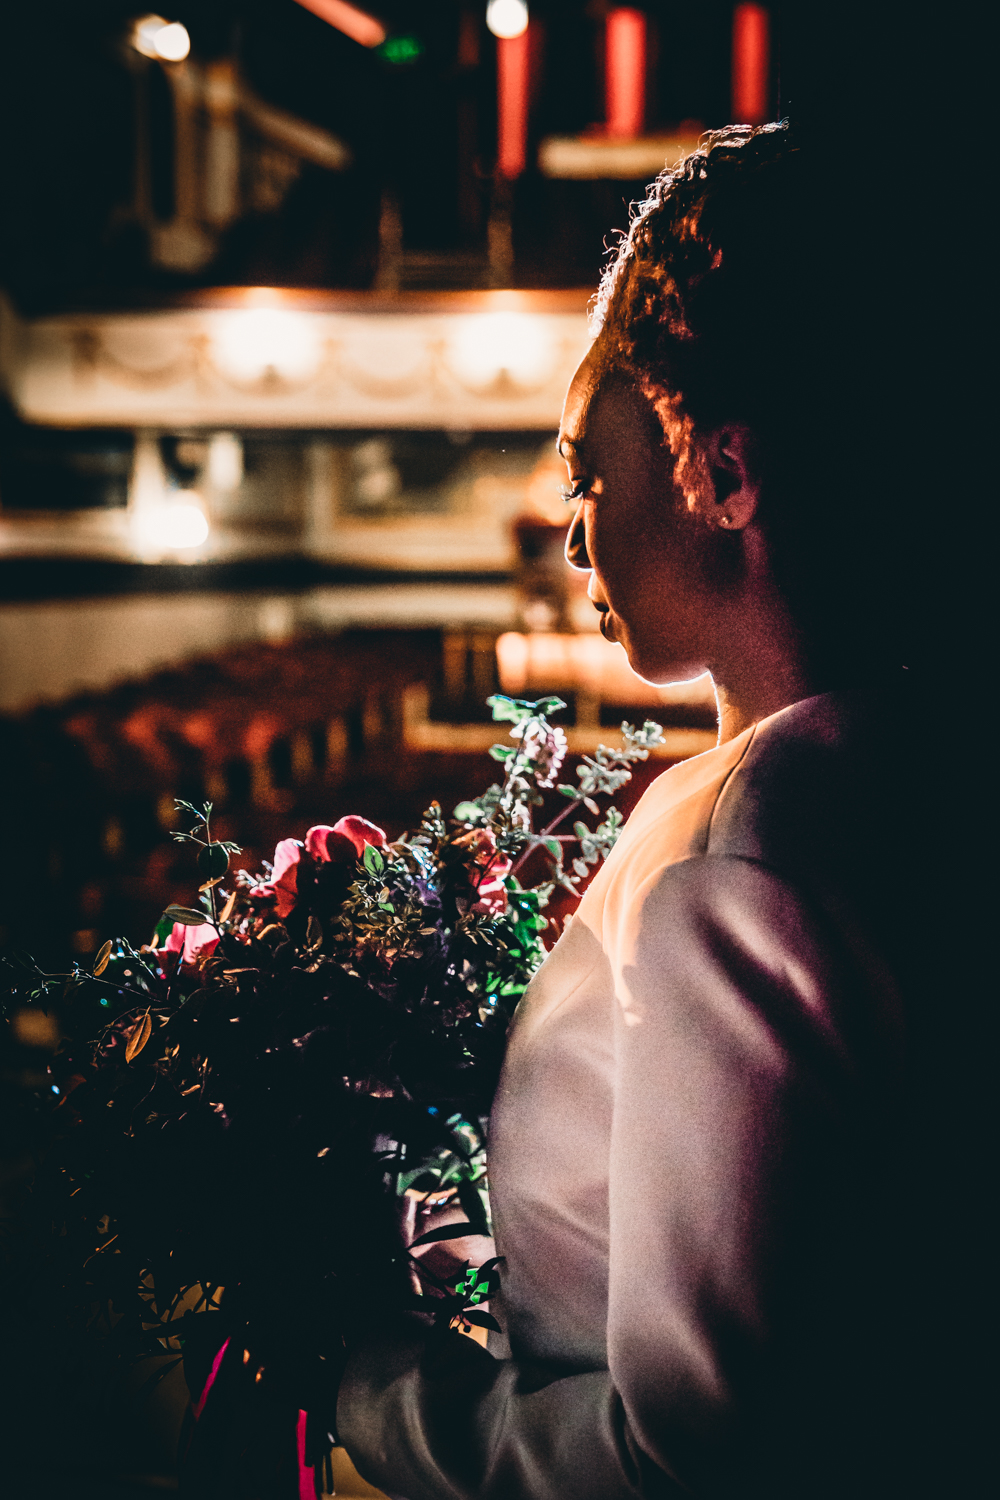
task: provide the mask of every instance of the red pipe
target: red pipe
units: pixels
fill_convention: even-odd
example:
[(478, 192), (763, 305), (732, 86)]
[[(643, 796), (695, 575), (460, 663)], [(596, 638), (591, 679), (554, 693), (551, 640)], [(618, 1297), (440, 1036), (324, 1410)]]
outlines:
[(733, 17), (732, 84), (732, 122), (759, 125), (769, 118), (770, 20), (768, 10), (760, 4), (742, 3), (735, 7)]
[(529, 29), (515, 37), (497, 39), (498, 146), (497, 165), (499, 173), (507, 179), (515, 179), (526, 167), (530, 61)]
[(643, 133), (645, 122), (646, 62), (647, 39), (645, 14), (639, 10), (621, 7), (609, 10), (605, 24), (605, 113), (607, 135), (617, 139), (634, 139)]

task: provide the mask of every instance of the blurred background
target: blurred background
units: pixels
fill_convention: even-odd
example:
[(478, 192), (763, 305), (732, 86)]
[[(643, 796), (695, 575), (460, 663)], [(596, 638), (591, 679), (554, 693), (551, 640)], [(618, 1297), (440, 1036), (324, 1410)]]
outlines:
[[(917, 12), (877, 41), (880, 7), (827, 6), (806, 25), (799, 6), (708, 0), (387, 0), (371, 10), (343, 0), (200, 0), (154, 14), (114, 0), (37, 2), (4, 16), (0, 272), (0, 819), (5, 847), (0, 938), (54, 969), (89, 959), (113, 933), (144, 941), (166, 902), (190, 902), (196, 881), (188, 855), (170, 840), (176, 797), (216, 804), (215, 836), (238, 840), (251, 870), (284, 838), (357, 811), (398, 836), (436, 796), (447, 810), (490, 782), (488, 694), (563, 695), (572, 750), (590, 750), (625, 718), (663, 722), (667, 744), (622, 801), (626, 810), (652, 774), (714, 743), (714, 705), (707, 680), (653, 690), (595, 630), (596, 615), (560, 558), (566, 515), (553, 445), (564, 389), (588, 342), (586, 311), (606, 252), (653, 175), (691, 150), (705, 127), (826, 111), (850, 149), (863, 146), (873, 118), (905, 100), (931, 118), (935, 100), (905, 77)], [(1, 1210), (10, 1211), (30, 1174), (47, 1059), (73, 1017), (22, 1011), (3, 1040)], [(74, 1427), (73, 1494), (137, 1493), (173, 1485), (170, 1451), (181, 1392), (165, 1416), (133, 1426), (119, 1416)]]
[(211, 798), (252, 865), (281, 837), (356, 809), (400, 832), (431, 793), (459, 800), (489, 776), (486, 698), (491, 691), (564, 693), (580, 749), (623, 718), (657, 711), (672, 730), (668, 760), (711, 744), (712, 705), (703, 685), (663, 698), (631, 675), (620, 651), (595, 633), (596, 615), (559, 559), (565, 515), (553, 442), (566, 383), (588, 344), (586, 313), (606, 247), (655, 172), (692, 148), (701, 130), (734, 119), (759, 123), (778, 110), (780, 26), (764, 5), (653, 3), (644, 9), (572, 0), (429, 0), (366, 11), (340, 0), (217, 0), (154, 16), (127, 5), (60, 3), (12, 15), (6, 32), (4, 225), (1, 251), (3, 404), (0, 416), (0, 699), (5, 833), (25, 852), (2, 907), (8, 937), (55, 964), (94, 952), (111, 929), (143, 934), (166, 901), (187, 891), (191, 875), (169, 840), (174, 797)]

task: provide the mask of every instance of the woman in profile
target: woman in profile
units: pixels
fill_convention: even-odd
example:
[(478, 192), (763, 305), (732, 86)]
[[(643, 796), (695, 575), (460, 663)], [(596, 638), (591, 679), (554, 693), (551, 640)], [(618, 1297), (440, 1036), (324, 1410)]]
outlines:
[(718, 748), (666, 771), (648, 790), (517, 1011), (491, 1126), (490, 1174), (506, 1343), (488, 1352), (456, 1335), (435, 1339), (417, 1315), (375, 1332), (350, 1354), (338, 1402), (338, 1435), (366, 1479), (407, 1500), (616, 1500), (628, 1496), (765, 1497), (782, 1500), (959, 1494), (944, 1478), (954, 1437), (946, 1398), (958, 1375), (948, 1351), (945, 1179), (954, 1132), (933, 922), (935, 837), (906, 747), (916, 711), (904, 653), (902, 498), (892, 492), (891, 357), (876, 323), (886, 261), (871, 222), (850, 199), (848, 169), (783, 125), (723, 131), (653, 185), (606, 273), (597, 304), (595, 340), (568, 393), (559, 444), (570, 471), (568, 561), (587, 570), (602, 629), (643, 677), (658, 683), (712, 671), (721, 711)]

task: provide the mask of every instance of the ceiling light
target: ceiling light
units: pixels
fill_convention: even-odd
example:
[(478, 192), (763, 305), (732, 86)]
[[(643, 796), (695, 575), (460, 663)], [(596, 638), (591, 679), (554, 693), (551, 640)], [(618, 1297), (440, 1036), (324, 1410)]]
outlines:
[(148, 506), (135, 516), (136, 540), (143, 549), (159, 549), (165, 551), (180, 551), (200, 547), (209, 536), (209, 525), (201, 504), (200, 496), (195, 491), (179, 491), (175, 500)]
[(524, 33), (527, 28), (529, 19), (528, 8), (523, 0), (490, 0), (486, 14), (487, 25), (492, 34), (502, 39), (512, 39)]
[(555, 353), (550, 332), (544, 320), (526, 313), (498, 312), (470, 316), (456, 321), (449, 347), (449, 365), (460, 381), (475, 389), (487, 388), (506, 376), (516, 387), (537, 388), (551, 375)]
[(189, 54), (191, 45), (188, 31), (180, 22), (174, 22), (163, 27), (155, 34), (154, 43), (158, 57), (166, 61), (178, 62), (185, 59)]
[(270, 375), (286, 380), (303, 380), (315, 375), (323, 359), (322, 327), (318, 320), (304, 313), (265, 306), (221, 313), (216, 316), (212, 340), (215, 363), (223, 373), (236, 380), (257, 381)]
[(163, 61), (180, 62), (189, 55), (191, 43), (187, 29), (179, 22), (170, 23), (160, 15), (150, 14), (134, 22), (131, 40), (132, 46), (144, 56)]

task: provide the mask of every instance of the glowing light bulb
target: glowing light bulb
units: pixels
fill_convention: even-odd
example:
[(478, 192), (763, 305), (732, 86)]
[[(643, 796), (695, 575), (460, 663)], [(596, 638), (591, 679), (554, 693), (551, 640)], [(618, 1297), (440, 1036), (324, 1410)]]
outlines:
[(191, 44), (188, 30), (179, 22), (169, 23), (162, 15), (150, 14), (134, 22), (131, 40), (133, 47), (143, 55), (158, 60), (176, 62), (184, 60), (189, 54)]
[(179, 551), (200, 547), (209, 535), (209, 525), (196, 491), (180, 491), (174, 501), (156, 504), (144, 508), (136, 517), (137, 541), (144, 547), (169, 551)]
[(155, 41), (156, 34), (168, 25), (164, 17), (155, 14), (150, 14), (134, 22), (131, 40), (133, 47), (143, 55), (155, 59), (158, 55), (156, 48)]
[(522, 35), (527, 28), (529, 19), (528, 8), (523, 0), (491, 0), (487, 8), (486, 19), (488, 28), (492, 34), (502, 39), (511, 39)]
[(164, 26), (154, 35), (154, 43), (157, 54), (163, 60), (175, 62), (182, 61), (189, 55), (191, 43), (188, 31), (180, 22), (174, 22)]

